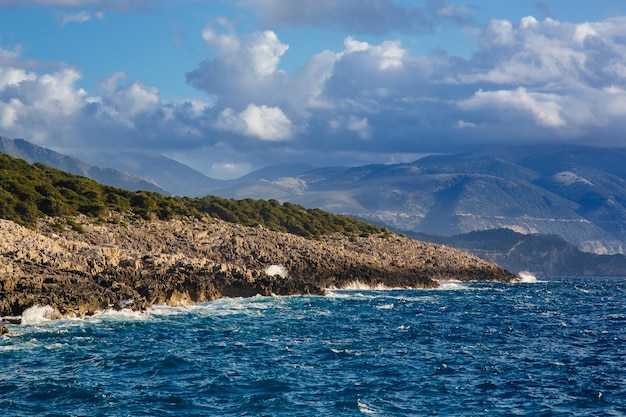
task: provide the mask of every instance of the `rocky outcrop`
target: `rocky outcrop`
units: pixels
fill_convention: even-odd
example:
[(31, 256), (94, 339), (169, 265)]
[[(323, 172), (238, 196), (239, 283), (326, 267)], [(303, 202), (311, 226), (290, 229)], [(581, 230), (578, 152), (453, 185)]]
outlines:
[(340, 288), (355, 282), (373, 286), (384, 285), (390, 287), (433, 288), (438, 286), (438, 279), (512, 281), (515, 276), (497, 266), (460, 251), (443, 246), (421, 242), (390, 233), (356, 238), (335, 235), (316, 240), (270, 231), (260, 227), (250, 228), (209, 218), (189, 218), (167, 221), (138, 221), (125, 217), (115, 217), (104, 223), (97, 224), (86, 218), (75, 219), (80, 225), (80, 233), (67, 226), (59, 228), (58, 219), (48, 219), (40, 223), (36, 230), (27, 229), (9, 221), (0, 220), (0, 316), (17, 316), (33, 305), (52, 305), (56, 317), (85, 316), (100, 310), (125, 308), (142, 309), (155, 304), (181, 305), (212, 300), (220, 297), (266, 295), (323, 294), (325, 288)]

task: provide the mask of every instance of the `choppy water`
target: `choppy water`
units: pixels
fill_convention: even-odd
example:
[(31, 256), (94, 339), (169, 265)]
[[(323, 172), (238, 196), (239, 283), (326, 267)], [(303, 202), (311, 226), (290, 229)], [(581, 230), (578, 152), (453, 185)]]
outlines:
[(338, 416), (426, 416), (433, 415), (468, 416), (515, 415), (552, 416), (626, 416), (626, 279), (550, 278), (531, 284), (448, 284), (441, 290), (336, 291), (325, 297), (283, 297), (221, 300), (189, 308), (158, 307), (147, 313), (107, 313), (87, 319), (37, 323), (12, 327), (14, 337), (0, 337), (0, 414), (10, 416)]

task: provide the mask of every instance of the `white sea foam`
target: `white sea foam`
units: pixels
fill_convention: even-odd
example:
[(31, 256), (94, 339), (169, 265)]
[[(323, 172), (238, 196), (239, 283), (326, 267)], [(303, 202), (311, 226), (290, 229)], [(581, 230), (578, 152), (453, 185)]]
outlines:
[(536, 283), (537, 279), (535, 275), (527, 271), (520, 271), (518, 275), (520, 279), (519, 283), (520, 282), (527, 283)]
[(269, 276), (274, 276), (278, 275), (282, 278), (286, 278), (288, 275), (288, 271), (285, 266), (279, 265), (270, 265), (265, 269), (265, 273)]
[(444, 280), (446, 281), (438, 281), (439, 285), (439, 289), (438, 287), (437, 290), (466, 290), (470, 289), (470, 287), (466, 285), (465, 285), (460, 281), (448, 280)]
[(43, 306), (39, 305), (35, 305), (27, 309), (23, 312), (21, 317), (23, 325), (34, 325), (43, 323), (48, 322), (55, 318), (55, 311), (51, 306), (47, 305)]
[(410, 288), (393, 287), (389, 287), (382, 284), (370, 285), (361, 281), (356, 280), (348, 283), (344, 286), (338, 287), (333, 286), (326, 289), (328, 291), (344, 290), (349, 291), (386, 291), (405, 290)]
[(364, 414), (377, 414), (377, 411), (373, 409), (359, 398), (357, 401), (358, 407), (359, 407), (359, 411)]
[(143, 311), (137, 311), (129, 309), (114, 310), (112, 309), (99, 312), (88, 318), (89, 321), (119, 321), (123, 322), (128, 321), (140, 321), (147, 320), (151, 314), (151, 310)]

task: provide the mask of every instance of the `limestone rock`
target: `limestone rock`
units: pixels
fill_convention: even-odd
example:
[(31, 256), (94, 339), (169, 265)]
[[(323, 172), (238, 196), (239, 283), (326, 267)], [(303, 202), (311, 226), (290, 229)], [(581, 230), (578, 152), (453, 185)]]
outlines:
[[(16, 316), (32, 305), (51, 305), (60, 317), (88, 315), (100, 310), (126, 308), (143, 309), (153, 304), (164, 303), (179, 305), (207, 301), (227, 296), (322, 294), (326, 288), (340, 288), (357, 281), (373, 287), (380, 285), (391, 287), (436, 288), (440, 279), (512, 281), (517, 277), (495, 265), (448, 247), (412, 240), (399, 235), (385, 234), (353, 239), (338, 235), (313, 240), (259, 228), (250, 228), (205, 217), (201, 219), (180, 219), (168, 221), (136, 221), (130, 218), (117, 219), (110, 224), (91, 224), (88, 218), (74, 219), (83, 224), (82, 233), (69, 230), (61, 232), (52, 230), (53, 219), (42, 221), (35, 231), (0, 219), (0, 316)], [(287, 273), (267, 275), (269, 266), (279, 267)]]

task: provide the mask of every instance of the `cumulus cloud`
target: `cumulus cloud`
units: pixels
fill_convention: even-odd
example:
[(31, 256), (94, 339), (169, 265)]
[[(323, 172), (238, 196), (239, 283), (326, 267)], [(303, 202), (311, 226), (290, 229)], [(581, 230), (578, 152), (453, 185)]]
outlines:
[(15, 131), (21, 136), (33, 138), (35, 140), (43, 140), (52, 132), (67, 131), (71, 126), (73, 117), (80, 108), (87, 95), (85, 90), (73, 87), (80, 75), (77, 71), (69, 68), (53, 73), (39, 76), (21, 69), (3, 68), (0, 72), (8, 75), (0, 85), (0, 118), (3, 128), (10, 132)]
[(523, 112), (528, 114), (538, 124), (543, 126), (556, 128), (564, 126), (566, 123), (561, 116), (562, 108), (559, 97), (553, 94), (531, 93), (524, 88), (520, 87), (514, 90), (502, 90), (486, 92), (482, 90), (477, 91), (471, 98), (461, 101), (458, 105), (463, 109), (469, 110), (478, 109), (490, 109), (504, 113), (510, 112), (515, 113)]
[(264, 105), (258, 106), (254, 104), (250, 104), (245, 110), (240, 113), (235, 113), (232, 109), (228, 108), (222, 111), (218, 116), (217, 125), (219, 129), (225, 130), (268, 141), (280, 141), (287, 140), (291, 137), (292, 133), (291, 121), (287, 118), (280, 108), (276, 107), (271, 107)]
[(273, 31), (267, 31), (257, 32), (239, 37), (234, 31), (227, 21), (222, 21), (222, 28), (226, 30), (221, 32), (210, 26), (203, 29), (202, 36), (208, 46), (215, 49), (217, 56), (214, 60), (206, 60), (200, 63), (198, 69), (186, 74), (187, 82), (196, 88), (217, 96), (228, 107), (232, 107), (239, 110), (253, 102), (261, 102), (265, 104), (274, 104), (272, 97), (274, 91), (280, 90), (288, 75), (277, 69), (280, 58), (287, 50), (289, 46), (281, 42)]
[(118, 84), (121, 80), (126, 81), (127, 77), (124, 72), (118, 72), (106, 78), (99, 83), (99, 89), (103, 94), (103, 102), (108, 104), (126, 117), (133, 118), (139, 115), (154, 112), (160, 105), (159, 90), (155, 87), (147, 86), (137, 82), (128, 83), (123, 85)]
[(101, 82), (98, 89), (99, 95), (93, 95), (77, 85), (82, 75), (75, 69), (67, 67), (54, 72), (40, 74), (23, 68), (0, 66), (0, 126), (3, 135), (26, 138), (42, 145), (52, 147), (82, 148), (94, 150), (119, 147), (144, 147), (166, 149), (173, 147), (180, 149), (197, 140), (200, 135), (199, 127), (209, 104), (203, 107), (199, 100), (182, 102), (162, 102), (157, 89), (134, 81), (128, 81), (123, 73), (114, 74)]

